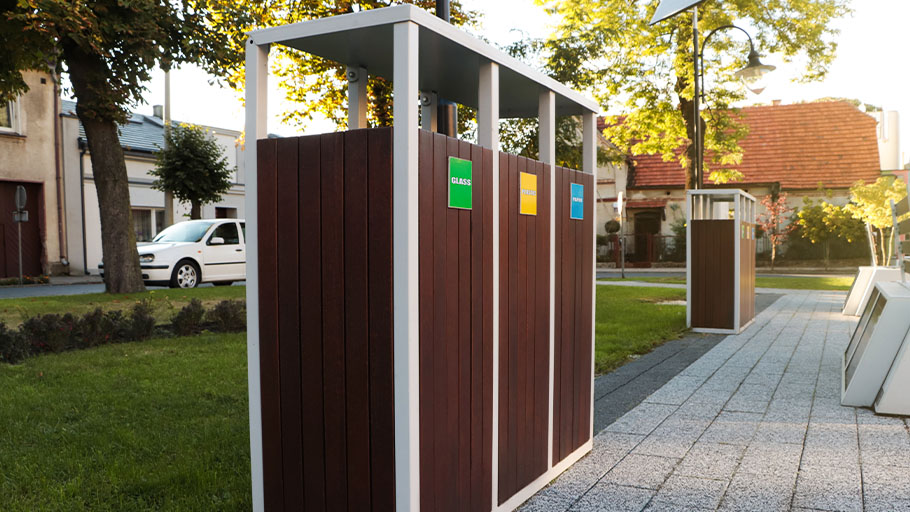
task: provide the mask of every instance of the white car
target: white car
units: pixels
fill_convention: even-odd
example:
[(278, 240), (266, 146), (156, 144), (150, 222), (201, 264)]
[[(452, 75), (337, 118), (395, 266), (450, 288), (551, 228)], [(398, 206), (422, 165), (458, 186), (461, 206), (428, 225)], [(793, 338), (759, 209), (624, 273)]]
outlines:
[(182, 288), (193, 288), (203, 282), (211, 282), (217, 285), (229, 285), (235, 281), (246, 280), (245, 220), (239, 219), (208, 219), (181, 222), (164, 229), (149, 243), (137, 244), (143, 280), (150, 285), (163, 285)]

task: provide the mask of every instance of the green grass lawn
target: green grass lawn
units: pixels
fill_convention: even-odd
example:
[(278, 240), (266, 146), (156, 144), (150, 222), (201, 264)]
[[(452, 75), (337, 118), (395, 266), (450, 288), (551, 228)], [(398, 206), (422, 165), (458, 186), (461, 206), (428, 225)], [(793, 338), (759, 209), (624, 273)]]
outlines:
[(0, 511), (86, 510), (99, 511), (191, 510), (196, 511), (250, 510), (251, 506), (245, 335), (207, 335), (106, 346), (89, 350), (34, 357), (17, 366), (0, 365)]
[[(248, 510), (250, 506), (250, 481), (245, 336), (205, 334), (196, 337), (152, 340), (34, 357), (16, 366), (0, 365), (0, 511), (82, 510), (105, 511), (186, 510)], [(674, 289), (597, 286), (596, 372), (605, 373), (685, 331), (685, 307), (654, 303), (684, 298), (684, 291)], [(38, 299), (31, 311), (66, 311), (98, 304), (112, 305), (113, 297), (85, 296)], [(187, 291), (153, 292), (160, 295), (200, 294), (211, 300), (244, 291), (241, 287)], [(134, 295), (115, 304), (127, 303), (139, 297)]]
[(220, 301), (228, 299), (245, 299), (246, 286), (225, 286), (189, 289), (164, 289), (132, 294), (108, 294), (104, 293), (8, 299), (0, 299), (0, 321), (11, 327), (17, 326), (30, 316), (49, 313), (81, 315), (99, 307), (104, 310), (127, 309), (140, 300), (151, 297), (154, 307), (154, 313), (159, 322), (167, 322), (181, 308), (194, 298), (201, 300), (207, 309)]
[(655, 302), (678, 300), (685, 300), (685, 290), (661, 288), (650, 288), (598, 285), (595, 325), (596, 340), (595, 355), (595, 373), (600, 374), (608, 372), (620, 366), (629, 360), (630, 356), (648, 353), (657, 346), (668, 340), (678, 338), (686, 329), (686, 317), (685, 306), (675, 305), (659, 305)]
[[(837, 277), (819, 276), (817, 277), (756, 277), (756, 286), (763, 288), (797, 289), (816, 290), (850, 290), (854, 277)], [(685, 284), (687, 280), (683, 277), (634, 277), (625, 280), (656, 283), (677, 284)], [(622, 278), (602, 278), (601, 281), (618, 281)]]

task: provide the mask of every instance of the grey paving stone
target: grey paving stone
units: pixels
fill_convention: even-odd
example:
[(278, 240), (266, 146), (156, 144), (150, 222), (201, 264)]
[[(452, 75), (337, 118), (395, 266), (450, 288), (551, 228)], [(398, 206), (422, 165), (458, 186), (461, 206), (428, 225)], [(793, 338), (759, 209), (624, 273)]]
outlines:
[(638, 512), (644, 509), (656, 491), (634, 487), (620, 486), (610, 483), (601, 482), (594, 487), (569, 510), (575, 511), (594, 512)]
[(706, 429), (711, 422), (709, 418), (695, 418), (678, 416), (674, 414), (668, 418), (634, 449), (633, 453), (656, 455), (668, 457), (682, 458), (690, 448)]
[(715, 509), (719, 504), (727, 485), (727, 481), (672, 475), (658, 492), (653, 500), (691, 508)]
[(764, 512), (785, 511), (789, 510), (794, 492), (795, 474), (791, 477), (766, 477), (758, 478), (753, 475), (737, 474), (730, 482), (720, 506), (719, 510), (733, 512), (751, 512), (760, 511)]
[(818, 423), (810, 422), (803, 451), (802, 464), (814, 466), (842, 466), (848, 464), (857, 465), (859, 456), (857, 429), (855, 423), (842, 423), (838, 422)]
[(862, 470), (864, 501), (865, 499), (866, 509), (886, 510), (885, 504), (893, 504), (892, 510), (906, 510), (910, 502), (910, 471), (903, 468), (898, 468), (891, 466), (880, 466), (864, 463)]
[(798, 476), (794, 501), (795, 506), (825, 510), (833, 510), (849, 512), (863, 510), (863, 497), (861, 491), (861, 481), (858, 469), (850, 466), (820, 466), (802, 465)]
[(711, 419), (715, 418), (722, 409), (725, 402), (721, 399), (717, 400), (704, 402), (694, 401), (690, 400), (681, 405), (673, 415), (680, 417), (698, 418)]
[(544, 489), (533, 496), (517, 509), (521, 512), (564, 512), (576, 501), (577, 497), (567, 496), (562, 494), (551, 486)]
[(670, 503), (652, 500), (643, 512), (697, 512), (710, 511), (715, 509), (697, 508), (689, 506)]
[(671, 380), (665, 385), (645, 399), (645, 402), (654, 403), (676, 405), (680, 405), (686, 401), (697, 389), (704, 381), (705, 377), (693, 376), (677, 376)]
[(740, 465), (736, 470), (737, 474), (751, 475), (757, 478), (773, 477), (778, 478), (794, 478), (799, 469), (802, 450), (802, 446), (793, 444), (783, 443), (757, 442), (746, 449)]
[(858, 426), (861, 456), (864, 465), (869, 464), (883, 466), (895, 466), (905, 468), (910, 468), (910, 436), (902, 421), (897, 424), (862, 424)]
[(758, 426), (753, 443), (790, 443), (801, 444), (804, 442), (808, 426), (808, 421), (789, 421), (765, 418)]
[(743, 456), (744, 446), (699, 442), (694, 444), (676, 468), (674, 474), (714, 479), (730, 479)]
[(676, 410), (676, 406), (657, 404), (642, 403), (637, 407), (630, 411), (606, 428), (606, 431), (636, 434), (648, 434), (658, 426), (669, 415)]
[(701, 438), (702, 441), (708, 442), (745, 445), (749, 443), (763, 415), (752, 413), (722, 411), (708, 428)]
[(646, 455), (630, 454), (604, 476), (603, 482), (619, 485), (630, 486), (653, 489), (658, 489), (672, 472), (679, 460), (670, 458)]

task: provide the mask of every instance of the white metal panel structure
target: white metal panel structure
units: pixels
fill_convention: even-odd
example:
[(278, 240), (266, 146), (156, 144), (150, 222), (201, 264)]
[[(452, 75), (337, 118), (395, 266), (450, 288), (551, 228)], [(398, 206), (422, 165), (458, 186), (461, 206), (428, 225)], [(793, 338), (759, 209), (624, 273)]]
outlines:
[(910, 328), (910, 289), (897, 282), (886, 282), (877, 284), (865, 308), (855, 331), (845, 351), (842, 364), (842, 384), (841, 401), (842, 405), (867, 407), (873, 405), (897, 353)]
[[(262, 421), (259, 366), (259, 298), (257, 227), (257, 153), (255, 141), (266, 136), (268, 54), (270, 45), (283, 45), (346, 65), (349, 73), (349, 126), (365, 127), (364, 83), (367, 74), (391, 79), (394, 88), (393, 171), (393, 240), (394, 366), (395, 456), (395, 499), (397, 511), (420, 509), (418, 349), (419, 345), (418, 256), (417, 174), (418, 168), (418, 99), (426, 108), (440, 97), (478, 109), (478, 144), (499, 151), (498, 119), (505, 117), (541, 117), (541, 159), (552, 166), (555, 162), (555, 116), (582, 115), (583, 129), (584, 172), (594, 173), (596, 162), (596, 117), (600, 105), (493, 47), (410, 4), (406, 4), (254, 31), (248, 35), (246, 78), (246, 132), (249, 139), (246, 150), (248, 243), (248, 347), (253, 507), (257, 512), (264, 509)], [(493, 477), (492, 500), (495, 510), (512, 510), (589, 451), (592, 445), (590, 440), (556, 465), (550, 460), (548, 471), (501, 505), (497, 497), (497, 448), (494, 436), (492, 467)], [(499, 180), (493, 180), (493, 260), (499, 262)], [(493, 315), (493, 383), (498, 383), (498, 317)], [(499, 268), (493, 265), (493, 307), (498, 310)], [(498, 392), (493, 384), (493, 432), (497, 432)], [(427, 115), (423, 128), (431, 128), (435, 119)], [(494, 170), (498, 175), (498, 158), (493, 159)]]
[[(910, 333), (904, 338), (899, 350), (890, 367), (888, 374), (879, 391), (874, 403), (874, 411), (879, 414), (910, 416)], [(906, 291), (910, 295), (910, 290)]]
[(901, 280), (902, 270), (894, 267), (867, 266), (859, 267), (858, 272), (849, 292), (842, 311), (843, 315), (859, 316), (864, 310), (875, 289), (876, 284), (880, 282), (892, 282)]

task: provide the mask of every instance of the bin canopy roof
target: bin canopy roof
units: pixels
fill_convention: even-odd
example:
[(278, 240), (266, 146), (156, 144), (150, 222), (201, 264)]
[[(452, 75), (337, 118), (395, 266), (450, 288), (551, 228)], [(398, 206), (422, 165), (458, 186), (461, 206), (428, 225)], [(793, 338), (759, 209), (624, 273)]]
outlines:
[(600, 112), (597, 103), (477, 38), (410, 4), (396, 6), (359, 12), (252, 31), (249, 36), (254, 44), (281, 44), (349, 66), (365, 68), (369, 74), (391, 80), (393, 76), (393, 25), (403, 22), (414, 22), (419, 28), (419, 69), (418, 86), (421, 91), (436, 92), (441, 97), (476, 109), (478, 102), (479, 66), (486, 61), (499, 64), (500, 97), (500, 118), (538, 117), (539, 94), (549, 89), (555, 93), (557, 115), (575, 115)]

